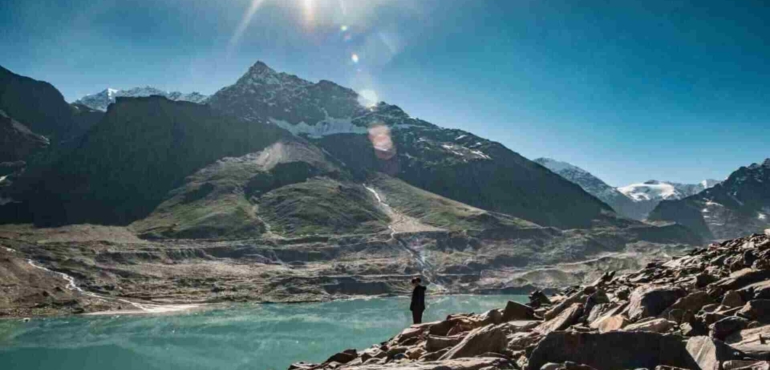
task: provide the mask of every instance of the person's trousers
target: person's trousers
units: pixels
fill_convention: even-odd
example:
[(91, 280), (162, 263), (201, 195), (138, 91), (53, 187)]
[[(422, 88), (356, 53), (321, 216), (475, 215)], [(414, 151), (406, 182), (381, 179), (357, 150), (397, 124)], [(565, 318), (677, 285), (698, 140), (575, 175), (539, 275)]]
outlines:
[(413, 318), (413, 322), (414, 324), (418, 324), (422, 323), (422, 320), (423, 310), (413, 310), (412, 313)]

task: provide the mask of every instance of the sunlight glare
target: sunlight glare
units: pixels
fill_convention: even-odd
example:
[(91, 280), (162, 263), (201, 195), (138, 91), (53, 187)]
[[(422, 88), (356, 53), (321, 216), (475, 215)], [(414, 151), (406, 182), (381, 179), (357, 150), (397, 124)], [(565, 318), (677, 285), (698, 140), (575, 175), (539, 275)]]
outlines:
[(230, 40), (228, 45), (229, 53), (236, 47), (244, 33), (251, 21), (251, 20), (264, 1), (265, 0), (252, 0), (250, 5), (248, 9), (244, 15), (236, 30)]
[(351, 55), (351, 61), (352, 59), (353, 63), (356, 63), (356, 65), (359, 61), (359, 56), (355, 53)]
[(371, 108), (377, 105), (379, 101), (378, 96), (374, 90), (368, 89), (364, 89), (359, 92), (358, 100), (359, 104), (367, 108)]

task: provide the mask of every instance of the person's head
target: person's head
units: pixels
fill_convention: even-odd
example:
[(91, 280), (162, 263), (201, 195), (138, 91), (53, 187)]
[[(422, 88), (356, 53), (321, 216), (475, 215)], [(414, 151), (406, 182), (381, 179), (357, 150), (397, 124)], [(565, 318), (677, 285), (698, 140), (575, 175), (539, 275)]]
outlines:
[(416, 286), (415, 287), (421, 284), (422, 281), (420, 277), (416, 277), (411, 280), (411, 282), (412, 286)]

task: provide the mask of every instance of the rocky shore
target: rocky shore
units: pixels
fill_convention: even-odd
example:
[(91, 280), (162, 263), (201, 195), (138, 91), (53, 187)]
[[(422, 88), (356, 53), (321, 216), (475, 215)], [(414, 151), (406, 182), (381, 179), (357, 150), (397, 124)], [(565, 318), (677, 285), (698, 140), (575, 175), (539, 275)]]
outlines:
[(330, 370), (334, 369), (369, 370), (381, 369), (426, 370), (561, 369), (657, 369), (749, 370), (770, 369), (770, 236), (769, 229), (764, 235), (756, 234), (695, 249), (684, 256), (665, 262), (651, 263), (637, 272), (622, 275), (609, 271), (590, 284), (565, 289), (550, 297), (538, 291), (531, 293), (529, 305), (509, 301), (506, 307), (478, 314), (473, 313), (450, 315), (444, 321), (413, 325), (387, 341), (363, 350), (351, 349), (335, 354), (322, 364), (294, 363), (288, 370)]

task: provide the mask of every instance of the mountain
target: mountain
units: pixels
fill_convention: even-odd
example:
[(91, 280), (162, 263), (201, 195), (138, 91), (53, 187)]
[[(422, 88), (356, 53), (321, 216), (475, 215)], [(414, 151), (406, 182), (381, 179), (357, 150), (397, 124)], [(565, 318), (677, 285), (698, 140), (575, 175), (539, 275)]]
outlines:
[(12, 198), (27, 200), (20, 208), (29, 212), (26, 218), (38, 224), (48, 225), (82, 223), (113, 224), (127, 224), (146, 216), (161, 202), (167, 193), (196, 171), (224, 157), (241, 156), (261, 149), (288, 134), (280, 128), (244, 122), (219, 116), (207, 106), (185, 102), (174, 102), (159, 96), (142, 98), (119, 98), (108, 110), (100, 122), (83, 136), (74, 147), (60, 156), (35, 177), (31, 175), (25, 178)]
[(640, 220), (644, 219), (645, 214), (636, 202), (615, 188), (581, 168), (568, 163), (548, 158), (539, 158), (534, 161), (540, 164), (557, 174), (578, 185), (590, 194), (596, 197), (614, 209), (617, 213), (630, 218)]
[[(0, 163), (22, 161), (35, 151), (45, 148), (49, 145), (49, 140), (43, 136), (34, 133), (25, 126), (8, 116), (4, 111), (0, 110)], [(6, 175), (0, 172), (0, 176)]]
[(147, 97), (155, 95), (162, 96), (174, 101), (186, 101), (196, 103), (203, 103), (208, 97), (196, 92), (186, 94), (179, 92), (168, 92), (152, 87), (146, 87), (139, 87), (126, 90), (119, 90), (108, 88), (98, 93), (85, 96), (73, 103), (85, 106), (98, 111), (107, 111), (109, 105), (115, 103), (116, 99), (122, 97)]
[(0, 66), (0, 110), (4, 111), (6, 116), (15, 120), (36, 134), (45, 136), (50, 139), (53, 143), (71, 138), (83, 133), (75, 127), (72, 117), (71, 109), (59, 91), (49, 83), (18, 75)]
[(760, 233), (765, 229), (770, 227), (770, 172), (770, 157), (761, 164), (755, 163), (747, 167), (741, 167), (721, 183), (700, 193), (678, 200), (666, 200), (661, 202), (650, 215), (650, 220), (669, 221), (677, 222), (697, 232), (705, 238), (718, 240), (732, 238), (751, 233)]
[(574, 184), (499, 144), (460, 130), (445, 129), (410, 116), (398, 107), (381, 102), (375, 104), (364, 101), (355, 91), (324, 80), (313, 83), (292, 75), (277, 72), (258, 61), (234, 84), (218, 91), (207, 100), (210, 106), (228, 115), (254, 123), (272, 124), (309, 139), (346, 165), (349, 171), (360, 178), (371, 172), (379, 171), (401, 179), (414, 186), (447, 198), (486, 210), (504, 213), (542, 225), (564, 228), (584, 228), (596, 225), (625, 223), (617, 219), (612, 209)]
[(637, 219), (646, 219), (652, 210), (663, 200), (676, 200), (685, 198), (694, 195), (719, 183), (717, 180), (705, 180), (697, 184), (684, 184), (651, 180), (641, 183), (632, 184), (625, 186), (616, 189), (635, 202), (634, 211)]

